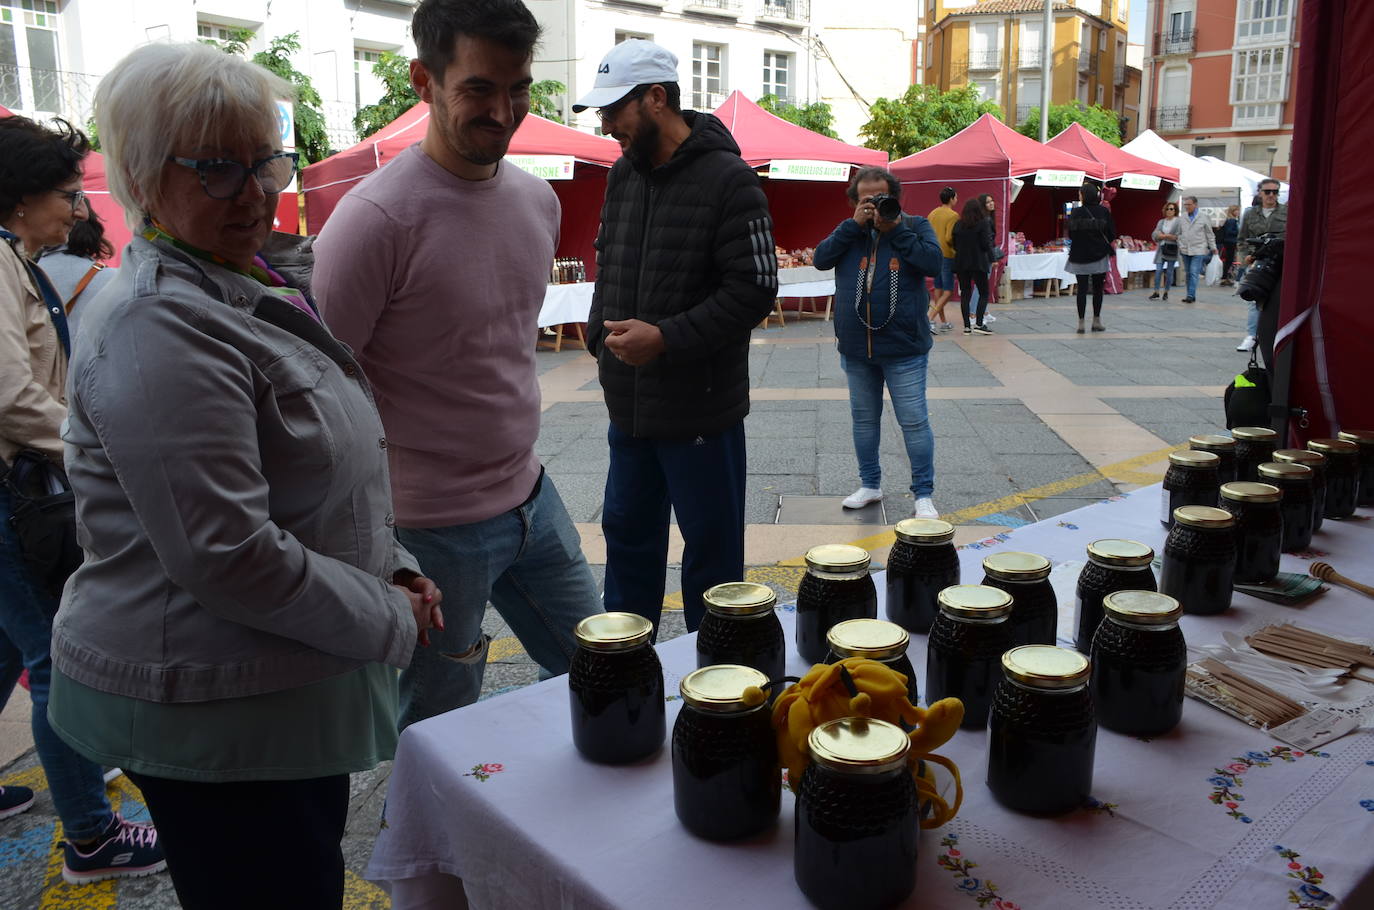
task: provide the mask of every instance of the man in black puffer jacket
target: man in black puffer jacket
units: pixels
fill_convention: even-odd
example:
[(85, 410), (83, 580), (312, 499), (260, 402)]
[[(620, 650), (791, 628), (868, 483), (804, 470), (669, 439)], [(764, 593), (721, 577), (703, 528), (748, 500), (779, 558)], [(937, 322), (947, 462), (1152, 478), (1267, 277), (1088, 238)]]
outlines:
[(703, 614), (702, 593), (714, 584), (742, 580), (746, 464), (743, 420), (749, 409), (748, 343), (751, 330), (770, 311), (777, 292), (776, 258), (768, 207), (757, 178), (723, 124), (711, 114), (681, 110), (675, 56), (649, 41), (631, 40), (616, 46), (602, 61), (594, 88), (573, 109), (597, 108), (604, 131), (620, 143), (624, 154), (610, 172), (597, 242), (597, 278), (588, 326), (588, 350), (596, 357), (611, 423), (609, 434), (611, 457), (602, 518), (607, 554), (604, 602), (606, 609), (636, 612), (658, 623), (663, 597), (671, 506), (685, 542), (682, 581), (687, 627), (695, 631)]

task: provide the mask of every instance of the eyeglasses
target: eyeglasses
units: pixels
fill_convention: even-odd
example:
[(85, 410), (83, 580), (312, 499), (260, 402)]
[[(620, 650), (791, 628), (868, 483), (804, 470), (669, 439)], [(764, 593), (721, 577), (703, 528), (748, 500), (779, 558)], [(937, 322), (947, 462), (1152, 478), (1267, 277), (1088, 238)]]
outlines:
[(1261, 189), (1259, 192), (1266, 195), (1277, 195), (1280, 191), (1277, 189)]
[(642, 98), (645, 93), (642, 89), (636, 88), (611, 105), (596, 109), (595, 114), (601, 122), (612, 121), (633, 101)]
[(296, 171), (299, 154), (292, 152), (281, 152), (255, 162), (250, 167), (233, 160), (219, 159), (189, 159), (168, 155), (168, 160), (196, 171), (202, 186), (207, 195), (216, 199), (232, 199), (241, 194), (250, 175), (255, 177), (264, 194), (274, 194), (282, 192), (291, 181)]
[(54, 192), (67, 198), (71, 205), (71, 211), (74, 215), (83, 204), (89, 205), (87, 194), (83, 191), (68, 191), (60, 189), (55, 189)]

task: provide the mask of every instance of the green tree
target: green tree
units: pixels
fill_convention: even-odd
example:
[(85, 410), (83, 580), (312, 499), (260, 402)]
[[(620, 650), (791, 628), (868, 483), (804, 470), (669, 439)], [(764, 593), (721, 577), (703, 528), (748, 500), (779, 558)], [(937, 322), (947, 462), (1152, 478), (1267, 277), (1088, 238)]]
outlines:
[(331, 153), (323, 115), (321, 97), (308, 76), (296, 70), (291, 60), (291, 55), (300, 51), (299, 32), (273, 38), (266, 50), (253, 54), (252, 61), (284, 79), (295, 88), (294, 113), (296, 149), (301, 155), (303, 165), (323, 159)]
[(383, 52), (380, 59), (372, 65), (372, 71), (385, 88), (384, 94), (376, 103), (361, 107), (353, 119), (360, 139), (370, 136), (399, 117), (418, 102), (419, 98), (410, 81), (408, 58), (391, 52)]
[(222, 41), (211, 39), (201, 39), (201, 43), (216, 47), (227, 53), (240, 56), (245, 55), (251, 43), (255, 37), (255, 33), (251, 29), (237, 28), (229, 31), (229, 37)]
[(900, 99), (878, 99), (869, 107), (870, 120), (859, 130), (867, 147), (887, 151), (894, 160), (935, 145), (970, 125), (986, 112), (1001, 120), (1001, 107), (994, 102), (981, 100), (977, 88), (972, 84), (942, 92), (936, 85), (912, 85)]
[(766, 111), (792, 123), (831, 138), (839, 138), (833, 130), (834, 117), (830, 105), (823, 102), (814, 102), (801, 106), (782, 101), (775, 94), (766, 94), (757, 100), (757, 104)]
[(555, 96), (563, 95), (567, 90), (566, 85), (556, 80), (541, 80), (532, 84), (530, 89), (531, 101), (530, 111), (537, 115), (559, 123), (564, 122), (559, 105), (553, 100)]
[[(1090, 132), (1118, 147), (1122, 144), (1120, 115), (1116, 112), (1100, 106), (1085, 106), (1081, 102), (1076, 101), (1067, 104), (1051, 105), (1049, 112), (1048, 135), (1052, 137), (1059, 134), (1072, 123), (1077, 122)], [(1026, 119), (1017, 127), (1018, 131), (1032, 138), (1038, 139), (1040, 134), (1040, 106), (1032, 108)]]

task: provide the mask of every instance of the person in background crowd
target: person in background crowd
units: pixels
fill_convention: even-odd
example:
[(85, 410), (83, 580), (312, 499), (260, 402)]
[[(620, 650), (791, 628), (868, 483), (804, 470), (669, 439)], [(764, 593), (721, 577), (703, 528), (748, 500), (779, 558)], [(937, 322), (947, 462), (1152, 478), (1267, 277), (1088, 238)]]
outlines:
[(1231, 286), (1233, 282), (1232, 274), (1239, 230), (1239, 206), (1232, 205), (1227, 208), (1226, 212), (1227, 216), (1217, 234), (1223, 272), (1220, 286)]
[(860, 475), (860, 487), (841, 503), (846, 508), (859, 508), (881, 499), (880, 435), (884, 385), (890, 395), (910, 463), (915, 517), (934, 518), (939, 516), (934, 503), (934, 436), (929, 422), (926, 395), (928, 353), (932, 345), (926, 325), (926, 277), (943, 269), (943, 249), (934, 228), (925, 218), (899, 215), (888, 220), (879, 216), (872, 199), (882, 193), (900, 199), (901, 183), (884, 168), (864, 167), (851, 179), (846, 193), (856, 212), (815, 248), (814, 265), (819, 269), (836, 269), (835, 329), (841, 363), (846, 375), (850, 399), (853, 438)]
[(637, 612), (658, 624), (664, 592), (670, 512), (674, 513), (684, 541), (682, 584), (686, 628), (695, 631), (705, 611), (702, 596), (710, 586), (743, 578), (746, 457), (744, 419), (749, 410), (749, 333), (775, 305), (777, 266), (770, 213), (758, 179), (725, 126), (711, 114), (681, 110), (676, 56), (652, 42), (632, 38), (617, 45), (601, 60), (592, 90), (573, 105), (574, 112), (596, 107), (603, 132), (619, 142), (623, 155), (610, 170), (596, 245), (598, 266), (586, 345), (595, 358), (609, 414), (610, 462), (601, 521), (608, 551), (603, 602), (607, 610)]
[(1162, 216), (1151, 235), (1156, 245), (1154, 260), (1155, 268), (1152, 292), (1148, 299), (1154, 300), (1161, 297), (1161, 279), (1163, 288), (1162, 297), (1167, 300), (1178, 259), (1178, 240), (1182, 227), (1177, 203), (1169, 202), (1162, 207)]
[[(60, 296), (34, 260), (41, 249), (65, 244), (72, 229), (90, 214), (82, 187), (82, 161), (89, 148), (86, 137), (61, 119), (51, 129), (20, 116), (0, 118), (0, 257), (0, 455), (7, 465), (21, 449), (36, 450), (60, 465), (64, 454), (59, 432), (68, 412), (66, 390), (71, 341)], [(51, 638), (58, 600), (29, 573), (12, 520), (13, 504), (6, 486), (0, 483), (0, 710), (7, 702), (23, 670), (28, 669), (31, 726), (35, 749), (64, 832), (62, 876), (72, 884), (156, 873), (166, 866), (155, 829), (125, 821), (106, 799), (102, 767), (75, 751), (55, 733), (48, 716), (52, 671)], [(0, 819), (24, 812), (34, 804), (34, 791), (23, 786), (0, 787)]]
[(40, 258), (41, 264), (64, 303), (72, 342), (78, 338), (78, 325), (82, 310), (75, 305), (79, 302), (92, 300), (114, 277), (115, 271), (104, 263), (115, 253), (105, 236), (103, 222), (88, 206), (86, 219), (74, 225), (65, 245), (46, 251)]
[(1101, 191), (1095, 184), (1084, 184), (1079, 191), (1080, 204), (1071, 211), (1067, 219), (1070, 245), (1066, 271), (1079, 277), (1076, 285), (1077, 333), (1084, 334), (1088, 290), (1091, 284), (1092, 314), (1091, 330), (1095, 332), (1104, 331), (1105, 327), (1100, 319), (1104, 294), (1106, 277), (1114, 251), (1113, 243), (1117, 236), (1110, 210), (1101, 204)]
[(955, 286), (954, 265), (954, 251), (952, 243), (953, 229), (959, 218), (957, 207), (958, 196), (954, 188), (946, 186), (940, 192), (941, 205), (932, 210), (927, 217), (940, 245), (942, 253), (942, 263), (938, 273), (934, 277), (934, 287), (928, 319), (932, 333), (949, 331), (953, 328), (947, 318), (945, 310)]
[(1195, 303), (1198, 282), (1209, 259), (1216, 251), (1216, 242), (1213, 229), (1207, 218), (1198, 209), (1196, 196), (1184, 196), (1183, 201), (1184, 214), (1179, 218), (1180, 228), (1178, 237), (1179, 251), (1186, 277), (1186, 291), (1183, 303)]
[[(567, 508), (534, 452), (541, 412), (533, 339), (559, 235), (560, 205), (548, 183), (502, 160), (513, 135), (528, 113), (532, 55), (542, 30), (521, 0), (425, 0), (415, 12), (413, 30), (419, 56), (410, 66), (415, 90), (432, 108), (425, 137), (341, 199), (317, 241), (315, 286), (326, 323), (355, 350), (373, 386), (387, 431), (399, 539), (445, 592), (448, 628), (431, 636), (436, 647), (417, 650), (401, 678), (402, 726), (475, 702), (480, 695), (490, 639), (481, 627), (489, 600), (547, 677), (567, 672), (576, 644), (572, 631), (580, 620), (601, 610), (595, 583)], [(455, 237), (463, 238), (463, 255), (452, 255)]]
[[(271, 233), (279, 196), (296, 173), (296, 155), (280, 150), (276, 99), (291, 97), (291, 86), (259, 66), (202, 43), (143, 45), (115, 65), (96, 90), (95, 109), (112, 191), (136, 231), (115, 281), (85, 307), (83, 332), (100, 343), (78, 346), (69, 379), (70, 413), (63, 435), (86, 559), (68, 581), (53, 631), (54, 678), (49, 714), (56, 732), (86, 757), (121, 767), (140, 790), (158, 828), (123, 838), (122, 850), (140, 855), (162, 846), (178, 897), (185, 910), (252, 907), (340, 908), (344, 889), (343, 838), (350, 775), (393, 757), (396, 734), (397, 675), (428, 628), (442, 627), (441, 594), (394, 539), (382, 425), (356, 359), (320, 322), (309, 291), (309, 239)], [(267, 859), (288, 864), (291, 874), (259, 874)]]
[[(955, 265), (961, 299), (961, 312), (965, 335), (973, 333), (988, 335), (993, 333), (984, 320), (988, 299), (988, 278), (992, 261), (992, 232), (988, 229), (986, 208), (981, 200), (975, 197), (966, 202), (959, 220), (954, 229)], [(977, 293), (976, 308), (976, 322), (971, 320), (971, 309), (975, 289)]]
[[(1255, 242), (1268, 233), (1282, 238), (1286, 236), (1287, 205), (1278, 201), (1281, 185), (1277, 179), (1266, 178), (1260, 181), (1256, 201), (1244, 214), (1237, 237), (1237, 248), (1245, 267), (1253, 264)], [(1261, 352), (1266, 364), (1272, 363), (1272, 340), (1277, 330), (1278, 308), (1266, 308), (1260, 302), (1249, 305), (1246, 337), (1237, 348), (1238, 351), (1250, 351), (1261, 337), (1266, 342), (1261, 344)]]

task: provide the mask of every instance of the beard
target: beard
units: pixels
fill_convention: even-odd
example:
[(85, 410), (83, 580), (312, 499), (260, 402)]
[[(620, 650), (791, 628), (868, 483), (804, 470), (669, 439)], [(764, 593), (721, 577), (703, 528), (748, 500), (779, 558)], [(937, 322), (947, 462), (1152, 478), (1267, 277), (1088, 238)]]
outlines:
[(523, 113), (515, 117), (512, 127), (501, 137), (486, 132), (490, 128), (503, 129), (501, 125), (487, 118), (476, 118), (456, 125), (450, 117), (446, 102), (441, 100), (442, 94), (437, 92), (432, 103), (432, 116), (437, 120), (440, 136), (455, 154), (474, 165), (487, 166), (495, 164), (505, 157), (514, 134), (524, 119)]
[(661, 136), (661, 129), (656, 121), (645, 116), (640, 122), (624, 154), (637, 169), (646, 170), (652, 168), (654, 155), (658, 148)]

